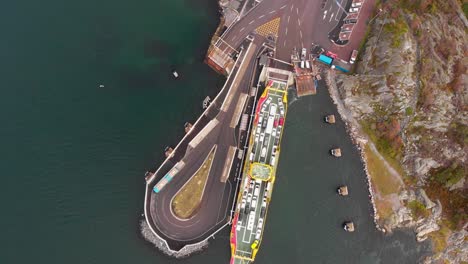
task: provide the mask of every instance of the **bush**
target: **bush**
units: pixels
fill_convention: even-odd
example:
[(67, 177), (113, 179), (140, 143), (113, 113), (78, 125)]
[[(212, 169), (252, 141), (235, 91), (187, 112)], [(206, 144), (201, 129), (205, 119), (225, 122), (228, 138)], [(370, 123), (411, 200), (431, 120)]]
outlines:
[(408, 107), (405, 109), (405, 113), (407, 116), (411, 116), (413, 113), (414, 112), (412, 107)]
[(429, 213), (425, 206), (420, 202), (416, 200), (414, 200), (408, 203), (408, 207), (412, 212), (414, 218), (418, 219), (422, 217), (425, 217), (429, 215)]
[(452, 165), (439, 171), (434, 174), (434, 179), (439, 183), (446, 186), (447, 187), (449, 187), (455, 184), (460, 180), (466, 175), (465, 168), (464, 168), (457, 163), (453, 163)]

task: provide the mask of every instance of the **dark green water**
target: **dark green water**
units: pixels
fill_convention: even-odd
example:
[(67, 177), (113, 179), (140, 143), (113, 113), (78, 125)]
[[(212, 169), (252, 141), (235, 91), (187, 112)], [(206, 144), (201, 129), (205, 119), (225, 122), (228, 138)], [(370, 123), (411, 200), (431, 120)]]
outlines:
[[(183, 122), (194, 120), (201, 112), (201, 102), (206, 95), (214, 96), (224, 81), (202, 62), (211, 35), (218, 24), (216, 0), (90, 1), (28, 1), (5, 2), (0, 10), (0, 73), (0, 159), (2, 212), (1, 216), (0, 263), (77, 263), (228, 263), (230, 251), (227, 242), (227, 231), (217, 236), (207, 250), (189, 259), (178, 261), (163, 256), (139, 236), (139, 223), (143, 209), (144, 184), (143, 179), (145, 170), (156, 167), (162, 161), (164, 146), (175, 143), (183, 136)], [(319, 115), (313, 112), (322, 107), (334, 108), (323, 93), (294, 103), (289, 114), (279, 174), (268, 224), (266, 239), (259, 254), (257, 263), (395, 263), (393, 256), (409, 260), (397, 263), (413, 263), (428, 247), (416, 245), (412, 236), (402, 233), (386, 238), (374, 231), (369, 214), (370, 207), (359, 162), (341, 126), (324, 136), (330, 141), (341, 140), (345, 146), (345, 158), (339, 161), (331, 160), (323, 153), (327, 141), (318, 139), (320, 129)], [(341, 178), (353, 186), (350, 199), (344, 200), (336, 198), (332, 190)], [(343, 216), (355, 216), (359, 230), (351, 236), (338, 228)], [(173, 80), (170, 71), (174, 66), (182, 76), (179, 80)], [(304, 136), (307, 143), (300, 143), (297, 136)]]

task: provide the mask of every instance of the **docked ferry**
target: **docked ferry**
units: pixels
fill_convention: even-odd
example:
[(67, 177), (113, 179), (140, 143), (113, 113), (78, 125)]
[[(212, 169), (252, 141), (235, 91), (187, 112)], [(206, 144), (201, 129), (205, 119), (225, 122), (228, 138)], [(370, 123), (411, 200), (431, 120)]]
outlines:
[(271, 198), (280, 151), (280, 145), (287, 109), (287, 87), (286, 83), (274, 81), (269, 81), (258, 102), (252, 127), (251, 132), (249, 148), (246, 154), (246, 161), (244, 165), (242, 180), (240, 186), (235, 212), (232, 222), (232, 227), (230, 235), (231, 255), (231, 259), (230, 264), (247, 264), (253, 262), (262, 242), (262, 236), (266, 221), (267, 211)]

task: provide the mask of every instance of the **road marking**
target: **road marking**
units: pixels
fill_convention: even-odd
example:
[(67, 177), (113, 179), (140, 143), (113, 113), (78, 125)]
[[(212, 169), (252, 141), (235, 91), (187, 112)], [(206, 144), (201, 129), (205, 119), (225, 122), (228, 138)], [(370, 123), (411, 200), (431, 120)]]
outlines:
[(291, 16), (288, 16), (287, 23), (289, 23), (290, 17)]
[(329, 21), (330, 23), (334, 15), (334, 13), (332, 13), (330, 17)]
[(301, 24), (299, 18), (298, 19), (298, 25), (301, 26)]
[(250, 23), (249, 21), (249, 25), (253, 23), (254, 21), (253, 19)]
[(300, 34), (301, 40), (303, 38), (302, 31), (300, 29)]
[(288, 32), (288, 28), (286, 28), (285, 34), (287, 37)]
[(283, 5), (280, 9), (284, 9), (287, 5), (285, 5), (287, 4)]
[(286, 39), (283, 44), (284, 48), (286, 44)]
[(326, 17), (328, 10), (326, 10), (324, 12), (323, 19), (323, 21)]
[(296, 13), (299, 14), (299, 11), (297, 7), (296, 9)]
[(269, 14), (272, 14), (276, 12), (276, 10), (272, 10), (274, 11), (269, 12)]
[(266, 15), (262, 15), (258, 18), (260, 19), (264, 17)]
[(292, 11), (292, 10), (294, 6), (295, 5), (291, 5), (291, 7), (290, 11)]
[(244, 27), (240, 29), (240, 32), (242, 32), (245, 28)]

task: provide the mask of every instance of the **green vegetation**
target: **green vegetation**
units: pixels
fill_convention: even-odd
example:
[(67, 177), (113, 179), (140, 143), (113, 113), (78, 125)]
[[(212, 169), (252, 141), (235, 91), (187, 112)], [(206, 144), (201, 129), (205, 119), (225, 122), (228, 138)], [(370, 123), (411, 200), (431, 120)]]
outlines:
[(440, 225), (441, 226), (440, 230), (433, 232), (428, 235), (432, 241), (434, 253), (438, 253), (443, 251), (446, 247), (447, 243), (446, 244), (447, 239), (451, 233), (450, 229), (447, 228), (447, 225), (442, 222)]
[(394, 23), (388, 23), (384, 25), (384, 32), (385, 32), (392, 35), (392, 42), (391, 47), (396, 48), (400, 47), (402, 38), (403, 35), (408, 32), (409, 28), (408, 26), (401, 16), (400, 17), (396, 19)]
[(414, 111), (412, 107), (408, 107), (405, 109), (405, 113), (408, 117), (409, 116), (413, 115)]
[(429, 197), (433, 200), (438, 200), (441, 202), (443, 210), (443, 217), (446, 221), (444, 223), (449, 229), (455, 230), (461, 228), (468, 220), (468, 197), (466, 193), (459, 189), (450, 191), (445, 185), (440, 183), (432, 177), (426, 186), (425, 190)]
[(457, 122), (452, 122), (449, 127), (448, 136), (454, 140), (454, 141), (463, 146), (468, 144), (468, 126), (465, 125)]
[(385, 165), (383, 161), (375, 154), (367, 144), (364, 150), (367, 163), (368, 170), (373, 183), (375, 187), (382, 195), (387, 195), (399, 192), (400, 184), (398, 180), (393, 176)]
[(467, 17), (468, 19), (468, 2), (464, 2), (462, 5), (463, 13), (464, 11), (465, 17)]
[(422, 217), (425, 217), (429, 215), (429, 212), (424, 205), (420, 202), (416, 200), (414, 200), (408, 203), (408, 207), (412, 212), (414, 218), (418, 219)]
[(181, 190), (177, 194), (173, 200), (171, 205), (175, 215), (181, 218), (186, 219), (191, 217), (199, 207), (203, 195), (203, 191), (211, 168), (212, 162), (214, 157), (215, 149), (213, 149), (208, 156), (200, 168)]
[(361, 125), (364, 131), (370, 138), (375, 145), (378, 151), (393, 168), (401, 175), (405, 177), (406, 175), (399, 161), (402, 155), (402, 151), (403, 143), (399, 135), (400, 131), (399, 122), (395, 118), (391, 118), (391, 119), (387, 121), (377, 122), (371, 120), (361, 121)]
[(460, 180), (466, 175), (466, 172), (464, 168), (458, 164), (457, 163), (453, 163), (452, 165), (437, 172), (433, 175), (434, 179), (439, 183), (444, 185), (447, 187), (449, 187), (455, 184)]

